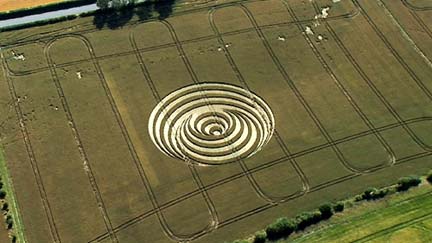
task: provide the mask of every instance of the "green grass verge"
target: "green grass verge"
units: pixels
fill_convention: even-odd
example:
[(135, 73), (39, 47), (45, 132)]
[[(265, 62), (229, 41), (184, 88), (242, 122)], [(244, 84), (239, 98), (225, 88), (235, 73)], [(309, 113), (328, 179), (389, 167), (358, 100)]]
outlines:
[(3, 184), (3, 188), (6, 192), (6, 198), (9, 205), (9, 209), (11, 213), (14, 220), (14, 233), (17, 238), (17, 242), (22, 243), (27, 243), (24, 233), (24, 225), (18, 209), (19, 209), (18, 205), (13, 188), (12, 180), (9, 174), (5, 159), (3, 155), (3, 152), (0, 148), (0, 175), (2, 179)]
[(432, 188), (429, 184), (416, 188), (412, 189), (408, 192), (395, 194), (386, 199), (374, 202), (366, 202), (359, 206), (354, 207), (337, 217), (335, 217), (324, 223), (310, 229), (310, 233), (294, 235), (289, 239), (280, 241), (280, 243), (329, 242), (403, 242), (406, 237), (410, 238), (414, 242), (431, 242), (432, 238), (431, 236), (432, 228), (424, 227), (424, 224), (432, 220)]

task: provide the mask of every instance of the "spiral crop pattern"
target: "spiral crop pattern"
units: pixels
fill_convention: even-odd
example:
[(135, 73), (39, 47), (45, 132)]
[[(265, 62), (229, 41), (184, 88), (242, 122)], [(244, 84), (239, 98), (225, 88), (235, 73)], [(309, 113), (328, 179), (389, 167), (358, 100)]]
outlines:
[(261, 98), (249, 91), (236, 86), (220, 83), (203, 83), (183, 87), (171, 93), (162, 99), (153, 110), (150, 116), (148, 126), (150, 137), (159, 150), (169, 156), (193, 163), (212, 165), (228, 163), (249, 157), (261, 150), (263, 146), (267, 144), (273, 134), (275, 122), (273, 114), (270, 108)]

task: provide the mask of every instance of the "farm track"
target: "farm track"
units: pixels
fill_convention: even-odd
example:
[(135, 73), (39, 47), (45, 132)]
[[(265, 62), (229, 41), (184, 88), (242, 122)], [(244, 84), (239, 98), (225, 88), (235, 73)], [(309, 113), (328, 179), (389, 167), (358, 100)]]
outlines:
[[(22, 71), (13, 71), (12, 69), (8, 68), (9, 73), (14, 76), (23, 76), (45, 71), (49, 69), (48, 65), (47, 67), (35, 68), (37, 69)], [(292, 24), (296, 24), (309, 23), (313, 21), (313, 19), (310, 20), (300, 21), (299, 22), (293, 21), (284, 22), (272, 24), (264, 25), (260, 26), (260, 28), (265, 29), (269, 29), (277, 27), (288, 26)], [(48, 41), (54, 38), (55, 39), (60, 38), (68, 34), (61, 34), (53, 37), (47, 38), (42, 39), (44, 40), (34, 40), (24, 43), (9, 45), (2, 48), (6, 50), (14, 48), (21, 46), (35, 43), (39, 41)], [(175, 47), (177, 43), (168, 43), (139, 49), (138, 48), (139, 52), (145, 52), (163, 49), (166, 48)], [(219, 38), (214, 35), (210, 35), (202, 37), (180, 41), (179, 42), (180, 45), (188, 44), (215, 39)], [(94, 57), (97, 59), (100, 60), (130, 55), (134, 55), (135, 51), (127, 51), (125, 52), (120, 52), (113, 54), (103, 55)], [(253, 28), (246, 28), (239, 30), (221, 33), (222, 36), (228, 36), (252, 32), (256, 30)], [(83, 59), (75, 61), (60, 63), (56, 63), (57, 67), (66, 67), (84, 62), (91, 61), (91, 59)], [(327, 21), (342, 19), (351, 18), (357, 15), (357, 11), (356, 13), (333, 17), (329, 17)], [(82, 35), (86, 33), (76, 32), (72, 34), (78, 34)], [(139, 22), (138, 24), (150, 22), (155, 22), (153, 21), (148, 21), (144, 22)]]
[[(78, 27), (84, 30), (76, 31), (67, 34), (83, 34), (95, 32), (100, 31), (95, 28), (92, 21), (88, 21), (87, 23), (77, 25), (51, 31), (48, 31), (20, 38), (21, 41), (16, 41), (12, 44), (0, 44), (0, 48), (13, 47), (18, 47), (18, 46), (36, 42), (41, 42), (48, 41), (53, 38), (56, 38), (60, 36), (65, 35), (65, 33), (56, 34), (56, 32), (63, 31), (67, 31), (73, 28)], [(203, 7), (187, 10), (176, 12), (178, 13), (173, 13), (170, 17), (180, 16), (200, 12), (207, 11), (216, 6), (207, 6)], [(245, 2), (249, 3), (253, 2), (262, 1), (260, 0), (240, 0), (232, 2), (220, 4), (215, 7), (219, 8), (224, 7), (235, 6), (240, 3)], [(356, 11), (350, 13), (337, 16), (332, 16), (327, 18), (328, 21), (341, 19), (348, 18), (352, 18), (360, 13)], [(137, 24), (158, 21), (158, 18), (149, 18), (151, 19), (132, 21), (128, 22), (124, 27), (132, 26)], [(284, 22), (282, 23), (268, 25), (269, 27), (277, 25), (284, 25), (291, 24), (291, 22)], [(310, 19), (306, 20), (302, 20), (301, 23), (309, 23), (314, 21), (314, 19)], [(39, 38), (34, 36), (39, 35)]]
[(51, 235), (53, 242), (57, 243), (61, 243), (61, 240), (55, 222), (52, 211), (43, 182), (35, 155), (30, 140), (28, 131), (25, 125), (22, 110), (19, 104), (16, 92), (15, 87), (12, 81), (5, 70), (7, 69), (4, 57), (1, 51), (2, 63), (2, 68), (4, 71), (4, 75), (8, 85), (10, 96), (14, 102), (13, 103), (21, 133), (23, 137), (23, 139), (30, 162), (32, 170), (39, 192), (42, 203), (47, 219), (50, 230)]
[[(178, 241), (192, 240), (205, 234), (216, 228), (218, 223), (218, 217), (217, 212), (213, 203), (207, 191), (204, 186), (202, 181), (194, 165), (188, 164), (188, 167), (197, 186), (198, 187), (197, 194), (201, 193), (205, 201), (211, 217), (212, 218), (210, 224), (206, 228), (201, 231), (191, 235), (185, 236), (177, 236), (173, 233), (165, 219), (163, 215), (161, 206), (159, 204), (148, 179), (145, 180), (146, 187), (149, 193), (153, 206), (154, 210), (156, 209), (158, 218), (161, 225), (165, 233), (171, 238)], [(142, 54), (138, 50), (137, 44), (135, 40), (134, 32), (135, 31), (131, 30), (129, 37), (130, 42), (140, 67), (143, 75), (153, 95), (154, 99), (160, 103), (161, 97), (157, 91), (156, 87), (146, 66), (143, 60)], [(143, 171), (141, 164), (140, 165), (140, 166)]]
[[(432, 94), (431, 92), (420, 79), (415, 73), (412, 69), (403, 59), (391, 44), (388, 40), (387, 38), (380, 30), (373, 20), (358, 1), (359, 0), (352, 0), (355, 5), (359, 10), (365, 18), (366, 20), (381, 40), (391, 52), (392, 54), (396, 59), (399, 63), (406, 71), (416, 83), (420, 89), (424, 92), (427, 97), (432, 101)], [(427, 149), (431, 149), (432, 151), (432, 147), (428, 147), (426, 146)]]
[[(249, 215), (260, 212), (268, 208), (273, 207), (272, 205), (265, 205), (261, 207), (260, 207), (253, 211), (244, 213), (244, 214), (232, 219), (221, 222), (220, 227), (227, 225)], [(429, 152), (425, 152), (419, 154), (410, 156), (405, 158), (401, 158), (398, 162), (398, 164), (415, 159), (420, 157), (429, 156), (430, 154)], [(339, 180), (335, 180), (334, 184), (340, 183), (342, 179), (342, 181), (348, 180), (358, 176), (356, 175), (350, 175), (345, 178), (343, 178)], [(377, 129), (370, 129), (368, 133), (368, 135), (370, 134), (374, 134), (378, 133), (383, 130), (379, 128)], [(395, 126), (404, 126), (402, 127), (409, 125), (405, 122), (400, 122)], [(317, 187), (317, 190), (322, 189), (328, 186), (330, 185), (328, 185), (324, 184)], [(286, 158), (285, 160), (277, 160), (274, 162), (279, 163), (282, 161), (285, 162)], [(219, 42), (221, 38), (222, 40), (221, 44), (223, 44), (224, 43), (222, 38), (220, 34), (219, 37)], [(236, 69), (235, 63), (232, 61), (233, 65), (232, 64), (233, 69)], [(334, 146), (331, 143), (328, 143), (326, 147)], [(235, 176), (234, 176), (230, 178), (233, 180), (239, 178)], [(144, 215), (151, 215), (150, 211)], [(127, 223), (126, 223), (122, 226), (124, 227), (129, 224)], [(241, 74), (238, 70), (235, 74)], [(380, 168), (376, 168), (375, 170), (378, 170), (383, 168), (384, 167)], [(172, 202), (168, 202), (168, 205), (169, 204), (175, 201), (170, 201)], [(424, 118), (425, 120), (429, 120), (429, 118)], [(227, 50), (225, 50), (225, 53), (228, 53)], [(135, 222), (137, 221), (132, 221), (129, 223)], [(212, 26), (216, 27), (215, 26), (214, 23)], [(256, 172), (253, 169), (252, 172)], [(188, 195), (185, 196), (188, 197)], [(419, 119), (422, 120), (424, 119)], [(316, 190), (311, 190), (314, 191)], [(137, 219), (140, 217), (136, 218)]]
[[(402, 2), (406, 8), (407, 7), (410, 11), (410, 13), (414, 18), (429, 37), (432, 38), (432, 30), (426, 25), (422, 19), (418, 14), (417, 11), (420, 11), (411, 7), (407, 1), (408, 0), (402, 0)], [(428, 10), (432, 10), (432, 6), (431, 8), (427, 9)]]
[[(215, 8), (210, 11), (208, 16), (210, 25), (214, 33), (217, 37), (218, 42), (222, 47), (226, 58), (231, 68), (235, 74), (238, 80), (247, 90), (251, 90), (245, 79), (239, 69), (228, 49), (218, 28), (217, 27), (213, 18), (214, 13), (221, 8)], [(256, 182), (252, 176), (248, 177), (254, 187), (259, 189), (258, 193), (261, 193), (265, 200), (271, 202), (269, 203), (275, 204), (303, 195), (309, 190), (309, 184), (308, 180), (306, 176), (298, 164), (294, 159), (290, 159), (290, 162), (293, 167), (298, 175), (303, 185), (303, 190), (287, 196), (283, 197), (273, 198), (267, 195), (261, 190)], [(283, 145), (282, 140), (279, 135), (278, 131), (275, 127), (274, 134), (275, 138), (285, 155), (286, 156), (290, 156), (291, 154), (287, 147)], [(250, 172), (246, 164), (242, 162), (241, 164), (242, 168), (247, 167), (243, 170)]]
[[(201, 84), (188, 58), (186, 53), (183, 48), (178, 38), (174, 28), (170, 23), (166, 21), (161, 21), (167, 28), (175, 44), (179, 54), (181, 57), (186, 67), (191, 78), (195, 84)], [(260, 187), (253, 176), (250, 172), (246, 164), (242, 158), (238, 158), (237, 162), (239, 162), (241, 168), (246, 175), (247, 178), (253, 189), (256, 193), (258, 197), (260, 197), (266, 201), (270, 203), (274, 203), (274, 200), (269, 197), (265, 193)], [(206, 93), (202, 91), (204, 99), (206, 99), (209, 106), (213, 113), (216, 119), (215, 111), (213, 109), (213, 107), (208, 100), (208, 97), (204, 94)], [(234, 153), (237, 150), (230, 144), (231, 149)], [(223, 139), (227, 140), (226, 135)]]
[[(386, 108), (408, 134), (422, 149), (426, 151), (431, 152), (430, 146), (426, 145), (415, 133), (408, 125), (404, 123), (402, 118), (397, 112), (394, 107), (390, 104), (381, 92), (375, 85), (373, 82), (361, 67), (338, 36), (329, 23), (325, 23), (326, 28), (331, 35), (335, 40), (337, 44), (347, 58), (369, 87), (373, 92), (380, 100)], [(357, 0), (352, 0), (355, 1)]]
[(412, 4), (407, 0), (401, 0), (406, 7), (414, 11), (427, 11), (432, 10), (432, 7), (419, 7)]
[[(91, 56), (89, 59), (59, 64), (53, 64), (47, 51), (45, 52), (48, 62), (48, 67), (17, 73), (11, 72), (2, 52), (2, 64), (9, 87), (12, 99), (16, 100), (16, 94), (13, 84), (8, 75), (19, 76), (50, 70), (73, 133), (77, 140), (77, 145), (81, 155), (86, 158), (85, 151), (80, 140), (59, 81), (55, 73), (56, 68), (64, 67), (92, 60), (110, 103), (112, 109), (134, 159), (135, 164), (153, 204), (153, 209), (125, 222), (119, 226), (113, 227), (110, 222), (96, 183), (90, 169), (89, 179), (92, 185), (102, 211), (108, 232), (95, 238), (92, 242), (99, 242), (109, 237), (116, 242), (116, 233), (153, 215), (157, 214), (162, 227), (167, 235), (175, 241), (193, 240), (206, 234), (216, 227), (220, 228), (231, 224), (237, 221), (276, 206), (278, 203), (290, 201), (307, 193), (317, 191), (352, 179), (362, 174), (380, 170), (389, 166), (384, 165), (363, 171), (351, 167), (337, 148), (338, 144), (354, 140), (364, 136), (373, 135), (378, 138), (389, 154), (393, 154), (391, 149), (380, 133), (393, 128), (402, 127), (425, 152), (398, 159), (393, 159), (391, 164), (398, 165), (412, 160), (432, 155), (430, 147), (423, 143), (408, 125), (413, 123), (432, 120), (432, 117), (425, 117), (403, 120), (367, 76), (330, 26), (329, 21), (353, 17), (347, 15), (330, 18), (325, 21), (326, 27), (335, 39), (338, 45), (369, 86), (380, 99), (397, 121), (396, 123), (376, 128), (361, 110), (344, 87), (338, 82), (338, 88), (344, 94), (363, 121), (368, 126), (369, 130), (340, 139), (333, 140), (292, 82), (263, 34), (262, 29), (295, 24), (300, 28), (302, 23), (309, 23), (314, 20), (286, 22), (263, 26), (259, 26), (251, 13), (245, 6), (235, 3), (211, 9), (209, 20), (215, 34), (208, 36), (185, 41), (179, 41), (173, 27), (166, 21), (162, 21), (170, 31), (175, 43), (141, 49), (138, 49), (131, 29), (130, 41), (134, 51), (96, 57), (88, 39), (81, 34), (90, 32), (77, 32), (73, 35), (57, 35), (47, 43), (47, 49), (55, 40), (65, 37), (72, 36), (84, 42)], [(139, 63), (144, 76), (156, 100), (160, 101), (160, 97), (142, 58), (143, 52), (166, 48), (175, 46), (181, 55), (190, 75), (195, 83), (199, 82), (182, 47), (183, 44), (215, 39), (223, 46), (225, 55), (240, 82), (249, 89), (248, 85), (236, 65), (228, 50), (224, 45), (223, 36), (232, 35), (256, 31), (276, 66), (284, 77), (291, 89), (297, 90), (296, 94), (303, 105), (327, 139), (327, 143), (296, 153), (291, 153), (276, 131), (275, 136), (286, 156), (263, 164), (254, 168), (248, 168), (241, 160), (242, 172), (207, 185), (203, 184), (196, 169), (193, 165), (189, 165), (192, 174), (198, 189), (163, 204), (159, 205), (154, 194), (130, 139), (99, 65), (97, 60), (135, 54)], [(217, 218), (217, 212), (207, 192), (211, 189), (245, 176), (246, 176), (259, 196), (266, 199), (269, 203), (221, 222)], [(199, 194), (203, 195), (213, 219), (213, 223), (202, 231), (192, 235), (182, 236), (174, 236), (161, 211)], [(300, 157), (327, 148), (333, 149), (345, 167), (351, 168), (353, 174), (310, 188), (308, 180), (295, 159)], [(283, 198), (272, 198), (266, 195), (253, 178), (253, 173), (289, 161), (296, 170), (303, 184), (303, 190)], [(228, 6), (237, 6), (244, 10), (254, 27), (226, 33), (220, 33), (213, 21), (212, 14), (218, 9)], [(15, 102), (14, 106), (16, 111), (26, 147), (44, 205), (54, 242), (61, 242), (54, 221), (46, 195), (25, 125), (23, 119), (19, 103)], [(315, 55), (329, 74), (337, 79), (332, 70), (316, 50)], [(286, 10), (290, 13), (295, 15), (291, 8)], [(14, 46), (25, 45), (24, 42)], [(365, 14), (360, 5), (361, 13)], [(368, 22), (372, 25), (370, 17)]]
[[(405, 29), (400, 22), (393, 14), (387, 6), (383, 0), (378, 0), (377, 2), (380, 7), (382, 7), (385, 12), (389, 17), (393, 23), (399, 30), (404, 38), (406, 40), (411, 44), (412, 48), (416, 51), (418, 55), (420, 55), (425, 63), (430, 67), (428, 68), (432, 68), (432, 64), (431, 60), (427, 57), (425, 53), (416, 43), (411, 37), (411, 36)], [(419, 22), (415, 17), (410, 11), (411, 15), (415, 18), (418, 24), (423, 28), (423, 29), (427, 34), (427, 27), (426, 29), (420, 24), (424, 22)], [(428, 36), (431, 37), (431, 35)]]
[(355, 168), (348, 164), (346, 159), (342, 153), (339, 149), (334, 143), (333, 139), (325, 128), (320, 120), (299, 90), (290, 77), (284, 66), (280, 62), (277, 56), (270, 45), (267, 39), (260, 28), (258, 27), (257, 23), (254, 18), (250, 14), (250, 12), (245, 11), (244, 6), (243, 9), (253, 25), (257, 34), (261, 40), (263, 45), (270, 57), (287, 84), (290, 89), (295, 95), (304, 108), (319, 130), (326, 140), (328, 144), (331, 144), (331, 148), (334, 152), (344, 167), (348, 170), (354, 173), (361, 173), (361, 171)]
[[(327, 73), (332, 79), (340, 91), (357, 114), (368, 128), (369, 130), (374, 131), (375, 127), (373, 124), (362, 110), (353, 97), (349, 93), (349, 92), (341, 82), (325, 60), (319, 51), (313, 43), (308, 35), (303, 35), (305, 40), (319, 62)], [(379, 132), (374, 132), (373, 134), (381, 144), (384, 149), (387, 153), (390, 160), (389, 165), (392, 165), (397, 161), (393, 150), (388, 143), (382, 136)], [(294, 20), (298, 19), (294, 11), (287, 1), (283, 0), (283, 2), (289, 13)], [(363, 173), (367, 173), (381, 167), (386, 167), (387, 165), (383, 164), (375, 167), (369, 168), (365, 170), (358, 169), (351, 165), (350, 166), (355, 169), (359, 172)], [(341, 155), (340, 159), (345, 159), (342, 164), (351, 164), (343, 156), (341, 151), (336, 150)], [(312, 2), (318, 15), (320, 13), (320, 9), (316, 2)], [(303, 28), (299, 23), (297, 26), (300, 32), (303, 32)]]
[[(50, 49), (52, 45), (58, 39), (53, 39), (52, 41), (47, 43), (45, 47), (44, 52), (47, 62), (50, 67), (51, 76), (54, 82), (58, 95), (60, 99), (70, 127), (76, 143), (77, 143), (77, 148), (83, 161), (84, 165), (84, 169), (87, 175), (94, 194), (95, 194), (97, 203), (103, 217), (104, 222), (107, 229), (110, 237), (113, 242), (118, 242), (118, 239), (113, 231), (113, 227), (106, 208), (100, 191), (98, 186), (90, 163), (78, 131), (76, 124), (74, 120), (68, 104), (67, 99), (65, 95), (56, 71), (56, 67), (53, 63), (50, 54)], [(70, 36), (76, 38), (77, 38), (84, 43), (87, 47), (90, 54), (92, 54), (89, 44), (83, 37), (75, 36)], [(95, 65), (96, 69), (96, 63), (92, 63)], [(99, 69), (98, 72), (99, 75)]]

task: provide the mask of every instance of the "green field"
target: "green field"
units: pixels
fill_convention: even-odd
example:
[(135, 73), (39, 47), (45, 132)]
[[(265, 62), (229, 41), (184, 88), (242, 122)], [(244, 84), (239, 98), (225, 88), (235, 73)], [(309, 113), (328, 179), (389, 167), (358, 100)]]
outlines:
[(410, 192), (394, 195), (389, 198), (379, 202), (369, 202), (357, 207), (352, 208), (328, 222), (322, 227), (314, 229), (302, 236), (280, 242), (291, 242), (295, 243), (308, 242), (384, 242), (392, 243), (403, 242), (430, 242), (432, 239), (432, 190), (430, 185), (425, 185)]
[[(8, 232), (7, 227), (6, 229), (6, 224), (2, 217), (0, 224), (0, 240), (1, 242), (5, 242), (9, 241)], [(8, 178), (4, 176), (7, 175), (4, 158), (1, 149), (0, 152), (0, 169), (1, 181), (4, 183)], [(8, 189), (9, 185), (3, 185), (3, 190), (5, 190), (5, 187)], [(7, 190), (6, 191), (8, 195), (10, 191), (10, 190)], [(13, 196), (9, 195), (7, 196), (13, 198)]]
[[(427, 1), (364, 0), (360, 1), (343, 0), (337, 3), (329, 0), (301, 1), (252, 0), (240, 1), (180, 1), (172, 15), (165, 19), (140, 20), (136, 17), (119, 29), (95, 28), (92, 16), (45, 26), (0, 33), (1, 57), (0, 80), (0, 141), (4, 149), (28, 242), (119, 242), (123, 243), (146, 242), (156, 243), (183, 242), (215, 243), (237, 239), (261, 229), (282, 215), (289, 217), (314, 208), (326, 201), (333, 201), (359, 193), (369, 186), (378, 187), (392, 183), (401, 176), (423, 173), (432, 167), (432, 17)], [(148, 128), (150, 113), (162, 99), (176, 90), (190, 86), (203, 87), (209, 83), (220, 83), (249, 92), (268, 104), (274, 116), (274, 131), (269, 141), (253, 156), (236, 158), (228, 164), (206, 165), (168, 156), (155, 146)], [(239, 127), (244, 131), (260, 124), (233, 122), (227, 130)], [(314, 18), (327, 6), (331, 6), (327, 18)], [(310, 27), (314, 34), (306, 33)], [(257, 139), (250, 134), (247, 139)]]

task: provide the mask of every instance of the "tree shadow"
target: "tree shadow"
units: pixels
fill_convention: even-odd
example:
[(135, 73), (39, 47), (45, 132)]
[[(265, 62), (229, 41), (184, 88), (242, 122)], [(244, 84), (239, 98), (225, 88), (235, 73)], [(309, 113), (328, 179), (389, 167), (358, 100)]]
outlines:
[(99, 10), (94, 14), (93, 23), (97, 29), (101, 29), (105, 27), (105, 26), (110, 29), (115, 29), (120, 28), (125, 25), (135, 16), (141, 21), (156, 17), (160, 19), (164, 19), (168, 17), (172, 14), (174, 5), (176, 0), (156, 0), (156, 2), (146, 2), (134, 5), (130, 5), (119, 8), (107, 9)]

